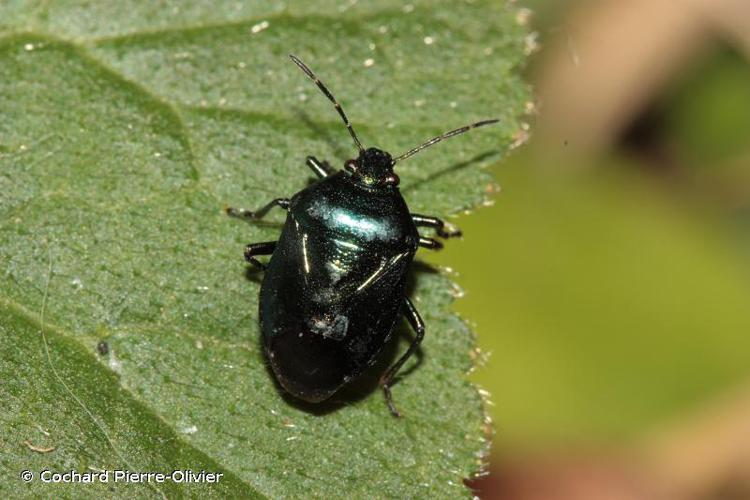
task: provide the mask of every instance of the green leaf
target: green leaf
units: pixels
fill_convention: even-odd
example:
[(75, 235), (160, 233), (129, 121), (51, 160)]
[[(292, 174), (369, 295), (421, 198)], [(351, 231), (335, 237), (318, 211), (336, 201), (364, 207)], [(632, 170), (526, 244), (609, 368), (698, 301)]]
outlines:
[[(127, 469), (140, 472), (191, 469), (224, 473), (219, 485), (133, 484), (66, 486), (69, 495), (172, 495), (195, 491), (228, 496), (446, 496), (469, 495), (461, 480), (477, 470), (486, 446), (481, 398), (465, 377), (474, 343), (470, 330), (447, 309), (454, 296), (449, 280), (425, 266), (416, 266), (411, 293), (428, 326), (421, 359), (411, 360), (393, 394), (406, 418), (391, 418), (372, 377), (313, 412), (281, 396), (264, 364), (257, 322), (258, 277), (247, 274), (241, 251), (245, 243), (277, 238), (283, 214), (273, 213), (268, 224), (245, 225), (222, 214), (224, 205), (255, 207), (303, 188), (312, 178), (303, 161), (309, 153), (339, 164), (353, 153), (351, 141), (330, 104), (285, 56), (293, 51), (316, 70), (343, 103), (364, 143), (399, 153), (436, 134), (481, 118), (500, 117), (503, 124), (465, 135), (408, 160), (400, 171), (403, 192), (413, 211), (444, 216), (481, 203), (490, 175), (478, 167), (503, 156), (519, 127), (519, 115), (529, 95), (518, 74), (523, 61), (524, 28), (516, 22), (515, 8), (487, 2), (376, 3), (312, 2), (286, 7), (277, 2), (175, 3), (169, 8), (149, 2), (13, 2), (0, 5), (0, 361), (0, 476), (0, 492), (49, 495), (49, 484), (21, 482), (20, 471)], [(406, 348), (405, 336), (387, 351), (380, 370)], [(109, 346), (108, 354), (96, 353), (101, 340)]]

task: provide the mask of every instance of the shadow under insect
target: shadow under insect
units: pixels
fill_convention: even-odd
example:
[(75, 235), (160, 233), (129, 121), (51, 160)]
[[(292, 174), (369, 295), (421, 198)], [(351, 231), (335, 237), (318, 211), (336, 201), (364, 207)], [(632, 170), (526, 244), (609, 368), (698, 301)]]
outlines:
[(431, 183), (444, 176), (456, 173), (465, 169), (485, 162), (491, 158), (500, 156), (500, 150), (489, 150), (462, 162), (455, 163), (430, 174), (424, 178), (411, 183), (401, 188), (402, 195), (416, 190), (422, 186)]

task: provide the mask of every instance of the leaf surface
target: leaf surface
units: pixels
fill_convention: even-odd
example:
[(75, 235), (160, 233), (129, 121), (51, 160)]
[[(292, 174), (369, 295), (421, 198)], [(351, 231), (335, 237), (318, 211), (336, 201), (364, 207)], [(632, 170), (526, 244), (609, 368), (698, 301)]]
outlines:
[[(472, 333), (447, 309), (454, 296), (450, 280), (426, 266), (415, 266), (410, 293), (428, 326), (422, 356), (409, 362), (393, 395), (406, 418), (392, 419), (375, 384), (377, 373), (315, 410), (282, 397), (265, 365), (256, 317), (260, 276), (248, 273), (241, 254), (245, 243), (277, 239), (283, 213), (271, 213), (268, 223), (247, 225), (222, 215), (224, 205), (258, 207), (274, 197), (291, 195), (312, 181), (303, 159), (310, 153), (337, 166), (354, 153), (352, 143), (331, 105), (285, 56), (293, 51), (317, 72), (342, 102), (364, 143), (400, 153), (439, 133), (483, 118), (500, 117), (503, 124), (465, 135), (408, 160), (400, 170), (403, 194), (414, 212), (445, 216), (481, 203), (491, 176), (479, 167), (504, 155), (513, 139), (528, 92), (519, 75), (524, 58), (524, 28), (516, 22), (515, 8), (486, 2), (445, 2), (354, 4), (307, 2), (285, 8), (276, 2), (224, 3), (177, 2), (168, 7), (150, 2), (10, 2), (0, 8), (0, 326), (1, 428), (0, 491), (48, 494), (47, 484), (20, 482), (19, 471), (127, 469), (140, 472), (202, 469), (225, 474), (219, 485), (200, 485), (206, 493), (227, 496), (297, 497), (386, 496), (400, 497), (468, 495), (461, 480), (476, 471), (486, 443), (481, 399), (464, 375), (471, 365)], [(184, 494), (185, 485), (165, 484), (68, 485), (71, 496)], [(387, 350), (379, 370), (405, 349), (409, 329), (402, 325), (404, 339)], [(96, 352), (100, 341), (108, 345), (107, 355)]]

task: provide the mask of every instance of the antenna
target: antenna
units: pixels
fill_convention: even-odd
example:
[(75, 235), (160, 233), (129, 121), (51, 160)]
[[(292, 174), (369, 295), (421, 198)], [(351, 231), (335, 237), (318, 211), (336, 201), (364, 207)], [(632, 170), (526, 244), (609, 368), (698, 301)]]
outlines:
[(499, 122), (499, 119), (491, 119), (474, 123), (448, 132), (433, 138), (419, 146), (399, 156), (392, 160), (392, 165), (395, 165), (399, 161), (406, 159), (422, 150), (439, 142), (445, 139), (468, 132), (469, 130), (483, 126)]
[(343, 120), (359, 151), (362, 152), (364, 149), (342, 107), (325, 85), (317, 77), (302, 61), (292, 54), (288, 55), (294, 63), (314, 82), (323, 93), (334, 105), (339, 114)]

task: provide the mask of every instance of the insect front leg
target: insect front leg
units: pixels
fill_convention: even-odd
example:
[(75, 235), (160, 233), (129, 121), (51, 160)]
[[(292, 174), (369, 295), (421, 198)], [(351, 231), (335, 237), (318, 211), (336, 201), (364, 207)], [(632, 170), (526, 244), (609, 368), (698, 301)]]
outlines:
[(428, 227), (435, 228), (437, 235), (443, 238), (447, 238), (461, 236), (462, 233), (460, 229), (453, 226), (436, 217), (428, 216), (417, 214), (411, 214), (414, 224), (419, 227)]
[(278, 198), (273, 200), (266, 205), (255, 211), (239, 208), (226, 207), (225, 211), (230, 216), (246, 219), (256, 220), (262, 218), (272, 207), (278, 206), (287, 210), (290, 205), (290, 200), (286, 198)]
[(256, 259), (255, 256), (262, 255), (269, 255), (273, 253), (277, 245), (277, 241), (273, 241), (269, 242), (253, 243), (246, 245), (244, 255), (246, 261), (261, 270), (265, 270), (267, 266)]
[(333, 170), (329, 163), (326, 161), (321, 162), (313, 156), (308, 156), (306, 160), (306, 165), (320, 178), (324, 178), (331, 174)]
[(418, 312), (408, 297), (405, 297), (405, 309), (403, 313), (409, 323), (416, 333), (416, 337), (407, 350), (395, 364), (389, 368), (381, 378), (381, 384), (383, 388), (388, 407), (393, 416), (400, 417), (401, 415), (393, 402), (391, 391), (391, 387), (398, 371), (407, 360), (407, 359), (413, 355), (421, 343), (425, 333), (425, 328), (424, 323)]

